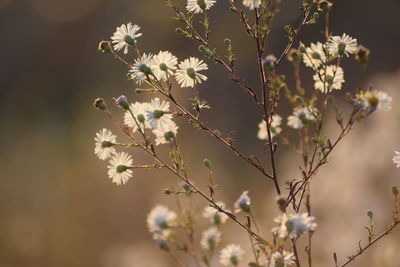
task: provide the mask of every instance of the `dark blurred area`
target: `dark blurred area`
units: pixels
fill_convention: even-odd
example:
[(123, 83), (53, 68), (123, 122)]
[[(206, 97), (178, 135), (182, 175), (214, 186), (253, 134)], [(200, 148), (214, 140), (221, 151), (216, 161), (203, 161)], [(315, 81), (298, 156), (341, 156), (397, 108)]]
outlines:
[[(167, 256), (158, 250), (147, 231), (145, 223), (146, 213), (157, 203), (162, 202), (174, 207), (174, 201), (162, 193), (164, 188), (180, 183), (176, 179), (163, 171), (137, 172), (127, 185), (117, 187), (107, 178), (106, 163), (97, 159), (93, 152), (95, 132), (105, 127), (122, 136), (107, 118), (92, 107), (93, 99), (102, 96), (120, 118), (123, 113), (112, 105), (112, 98), (124, 94), (132, 101), (150, 98), (134, 95), (134, 83), (126, 79), (127, 68), (109, 55), (99, 53), (96, 46), (100, 40), (109, 39), (117, 26), (129, 22), (140, 25), (143, 35), (139, 40), (141, 51), (156, 53), (160, 50), (169, 50), (182, 59), (192, 56), (201, 57), (196, 43), (175, 34), (177, 22), (171, 18), (173, 14), (162, 0), (141, 1), (137, 0), (0, 0), (0, 32), (3, 37), (0, 43), (0, 138), (2, 146), (0, 153), (0, 267), (102, 266), (107, 267), (160, 266), (174, 266)], [(399, 20), (400, 0), (373, 1), (353, 0), (349, 1), (336, 1), (331, 18), (331, 29), (337, 34), (348, 33), (372, 51), (368, 73), (369, 81), (392, 94), (394, 108), (386, 119), (377, 114), (352, 134), (353, 141), (343, 143), (337, 156), (341, 159), (355, 152), (368, 159), (348, 162), (334, 161), (330, 171), (321, 172), (321, 178), (316, 185), (315, 205), (320, 216), (321, 233), (316, 238), (320, 266), (333, 265), (332, 252), (340, 249), (342, 259), (357, 247), (358, 240), (365, 236), (366, 210), (375, 207), (383, 225), (390, 216), (390, 186), (399, 182), (400, 173), (391, 163), (391, 152), (400, 149), (398, 93), (400, 78), (400, 24)], [(249, 189), (261, 219), (265, 219), (265, 229), (269, 229), (277, 212), (269, 202), (273, 202), (272, 184), (206, 134), (191, 129), (183, 118), (178, 120), (185, 157), (191, 167), (190, 172), (197, 184), (204, 184), (206, 172), (201, 163), (205, 157), (214, 162), (220, 198), (227, 203), (233, 203), (242, 190)], [(262, 143), (256, 139), (257, 128), (261, 115), (249, 99), (228, 77), (219, 65), (209, 62), (209, 81), (199, 87), (200, 96), (207, 99), (213, 108), (204, 117), (212, 128), (218, 128), (226, 134), (233, 130), (237, 146), (247, 154), (263, 155)], [(252, 84), (258, 85), (253, 43), (245, 34), (237, 18), (227, 7), (227, 1), (220, 0), (210, 12), (211, 26), (211, 42), (222, 52), (224, 37), (231, 37), (238, 59), (238, 72)], [(279, 54), (287, 43), (282, 26), (297, 23), (300, 15), (296, 1), (286, 0), (282, 4), (269, 39), (268, 53)], [(352, 266), (400, 267), (398, 235), (389, 238), (377, 251), (384, 250), (386, 255), (371, 252)], [(283, 177), (296, 176), (298, 158), (286, 156), (288, 149), (282, 149), (279, 167)], [(306, 44), (321, 40), (322, 23), (304, 27), (299, 39)], [(345, 90), (352, 90), (359, 74), (358, 65), (345, 63)], [(346, 183), (346, 174), (356, 181), (356, 176), (363, 181), (345, 190), (339, 186)], [(292, 82), (290, 65), (285, 61), (278, 69)], [(327, 193), (341, 199), (340, 203), (327, 200), (325, 204), (334, 211), (322, 209)], [(234, 242), (247, 242), (245, 233), (240, 241), (228, 233), (224, 240)], [(191, 97), (192, 91), (184, 87), (178, 97), (182, 99)], [(306, 76), (306, 88), (312, 89), (311, 72), (303, 71)], [(338, 171), (342, 178), (334, 185), (333, 171)], [(362, 173), (350, 173), (355, 167), (351, 163), (366, 170)], [(279, 113), (286, 115), (292, 112), (283, 105)], [(353, 151), (355, 142), (360, 141), (360, 150)], [(333, 233), (336, 225), (345, 232)], [(228, 230), (237, 231), (236, 225), (229, 225)], [(372, 159), (376, 164), (364, 164)], [(329, 236), (329, 240), (323, 239), (324, 233)], [(143, 158), (133, 155), (139, 162)], [(200, 199), (201, 208), (206, 204)], [(183, 7), (185, 1), (177, 1)], [(323, 183), (328, 179), (330, 187)]]

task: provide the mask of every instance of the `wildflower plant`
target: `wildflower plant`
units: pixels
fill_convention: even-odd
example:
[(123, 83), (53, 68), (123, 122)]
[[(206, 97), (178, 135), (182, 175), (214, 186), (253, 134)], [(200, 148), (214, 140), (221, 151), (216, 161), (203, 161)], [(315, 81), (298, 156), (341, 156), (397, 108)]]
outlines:
[[(214, 258), (219, 257), (219, 263), (224, 266), (282, 267), (289, 266), (312, 266), (312, 237), (318, 230), (318, 219), (312, 213), (310, 197), (311, 193), (310, 185), (321, 167), (327, 164), (332, 153), (338, 145), (355, 126), (377, 111), (390, 111), (392, 98), (386, 93), (365, 85), (364, 79), (370, 52), (354, 38), (345, 33), (341, 34), (332, 33), (329, 27), (330, 13), (335, 4), (329, 0), (299, 0), (299, 7), (303, 15), (298, 25), (284, 26), (288, 42), (277, 57), (268, 53), (267, 38), (271, 31), (271, 24), (279, 14), (279, 0), (226, 0), (230, 12), (237, 17), (245, 35), (249, 36), (256, 52), (254, 63), (259, 72), (259, 81), (250, 83), (237, 72), (234, 45), (229, 38), (220, 39), (226, 47), (224, 52), (217, 51), (209, 39), (211, 22), (208, 15), (222, 0), (187, 0), (185, 6), (179, 7), (173, 0), (165, 0), (166, 5), (173, 13), (178, 23), (176, 33), (192, 40), (205, 58), (192, 57), (181, 59), (169, 51), (142, 51), (138, 38), (145, 38), (140, 31), (140, 27), (129, 22), (117, 28), (110, 41), (100, 41), (99, 50), (112, 56), (127, 67), (129, 82), (137, 85), (137, 89), (127, 97), (122, 95), (115, 98), (115, 106), (124, 112), (122, 118), (116, 117), (103, 99), (96, 99), (94, 106), (106, 114), (131, 142), (117, 143), (117, 136), (107, 129), (100, 130), (95, 136), (95, 154), (102, 160), (109, 160), (108, 175), (112, 182), (118, 185), (126, 185), (139, 169), (162, 169), (174, 175), (182, 182), (181, 186), (165, 189), (164, 193), (181, 201), (193, 201), (202, 198), (208, 203), (198, 217), (192, 208), (187, 210), (178, 205), (178, 213), (163, 205), (158, 205), (151, 210), (147, 218), (148, 229), (159, 247), (171, 255), (178, 266), (187, 266), (181, 253), (187, 253), (194, 266), (212, 266)], [(206, 187), (196, 185), (190, 179), (189, 169), (184, 160), (183, 147), (180, 141), (180, 125), (184, 123), (178, 117), (184, 117), (192, 127), (208, 134), (237, 157), (256, 169), (261, 177), (267, 178), (276, 194), (276, 227), (270, 230), (261, 228), (256, 219), (249, 191), (244, 190), (235, 203), (226, 204), (219, 199), (212, 163), (207, 158), (203, 162), (208, 178)], [(207, 82), (207, 71), (221, 67), (227, 74), (227, 78), (237, 85), (259, 110), (259, 124), (254, 126), (254, 134), (267, 149), (268, 166), (263, 166), (262, 161), (241, 152), (230, 137), (216, 129), (212, 129), (200, 116), (211, 108), (207, 101), (200, 98), (196, 86)], [(368, 244), (360, 243), (356, 252), (346, 258), (334, 254), (334, 263), (336, 267), (348, 265), (400, 224), (398, 187), (393, 187), (394, 204), (392, 221), (380, 235), (375, 234), (374, 213), (368, 213)], [(296, 167), (300, 169), (298, 177), (291, 179), (280, 176), (277, 166), (277, 147), (286, 145), (294, 149), (294, 153), (300, 154), (302, 159)], [(224, 226), (229, 221), (234, 223), (249, 236), (251, 251), (246, 251), (238, 244), (223, 244)], [(363, 73), (356, 92), (347, 86), (343, 62), (353, 58), (360, 66)], [(298, 36), (308, 25), (317, 23), (322, 18), (324, 29), (319, 41), (308, 45), (298, 40)], [(279, 72), (279, 66), (285, 59), (293, 65), (295, 85), (287, 84), (285, 75)], [(303, 87), (301, 71), (305, 67), (313, 72), (314, 88)], [(328, 136), (326, 124), (331, 120), (335, 120), (340, 133), (335, 137)], [(190, 105), (177, 99), (180, 90), (189, 90), (192, 94)], [(139, 149), (151, 157), (151, 162), (138, 163), (134, 155)], [(281, 110), (283, 98), (290, 102), (291, 114), (286, 117)], [(136, 94), (147, 94), (152, 98), (146, 102), (137, 102)], [(394, 151), (393, 163), (400, 167), (400, 152)], [(308, 243), (303, 256), (300, 240), (306, 238)], [(186, 235), (189, 241), (180, 240), (179, 231)], [(167, 157), (159, 146), (165, 146), (168, 150)], [(198, 234), (202, 221), (207, 227)], [(334, 111), (334, 117), (327, 111), (328, 107)], [(253, 259), (249, 262), (244, 262), (245, 256)], [(338, 101), (344, 102), (347, 106), (338, 105)]]

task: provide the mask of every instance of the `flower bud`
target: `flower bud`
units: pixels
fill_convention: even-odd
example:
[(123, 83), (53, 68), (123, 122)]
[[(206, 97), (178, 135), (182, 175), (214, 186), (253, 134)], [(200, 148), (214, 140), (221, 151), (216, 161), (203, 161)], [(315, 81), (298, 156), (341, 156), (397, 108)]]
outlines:
[(299, 49), (291, 48), (293, 49), (290, 49), (288, 53), (287, 58), (289, 62), (293, 62), (295, 64), (299, 64), (301, 61), (302, 56), (301, 55)]
[(301, 53), (307, 53), (306, 46), (305, 48), (304, 44), (300, 43), (299, 49)]
[(106, 105), (103, 99), (101, 98), (97, 98), (94, 102), (93, 104), (96, 109), (101, 110), (103, 111), (107, 109)]
[(287, 203), (286, 198), (285, 198), (282, 196), (278, 196), (277, 201), (278, 206), (280, 210), (280, 211), (285, 212), (287, 205)]
[(112, 47), (110, 42), (108, 41), (104, 41), (104, 40), (100, 42), (99, 41), (98, 50), (99, 51), (104, 53), (108, 53), (112, 52)]
[(368, 217), (372, 220), (373, 220), (373, 217), (374, 215), (372, 211), (368, 211), (367, 214)]
[(209, 170), (211, 170), (212, 164), (210, 160), (206, 159), (205, 160), (204, 158), (203, 163)]
[(399, 188), (396, 186), (394, 186), (393, 185), (392, 190), (393, 195), (397, 197), (399, 194)]
[(367, 64), (369, 59), (370, 51), (369, 49), (359, 44), (357, 52), (355, 55), (355, 60), (359, 62), (361, 65), (365, 65)]
[(118, 97), (115, 101), (116, 105), (117, 105), (126, 110), (129, 110), (129, 104), (128, 104), (126, 96), (122, 95)]
[(164, 190), (164, 194), (169, 195), (173, 193), (174, 191), (168, 188), (167, 188), (165, 189)]
[(157, 244), (160, 249), (165, 251), (168, 252), (170, 250), (169, 245), (167, 240), (157, 240)]
[(225, 46), (229, 47), (230, 45), (231, 47), (231, 43), (232, 44), (230, 39), (229, 38), (225, 38), (224, 41)]
[(318, 7), (318, 11), (322, 12), (326, 14), (329, 13), (330, 10), (332, 6), (332, 3), (328, 1), (324, 0), (323, 0), (319, 2)]

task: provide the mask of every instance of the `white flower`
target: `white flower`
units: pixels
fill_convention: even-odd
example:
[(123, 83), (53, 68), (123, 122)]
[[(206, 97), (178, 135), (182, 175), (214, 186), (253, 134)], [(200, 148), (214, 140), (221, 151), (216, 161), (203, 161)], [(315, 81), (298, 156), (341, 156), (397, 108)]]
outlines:
[(203, 230), (202, 237), (200, 243), (202, 248), (206, 250), (210, 250), (210, 251), (214, 250), (216, 246), (220, 241), (221, 236), (221, 232), (215, 227), (212, 227), (208, 229), (204, 231)]
[(237, 266), (239, 261), (242, 259), (244, 252), (239, 245), (230, 244), (223, 249), (221, 250), (220, 257), (220, 263), (224, 266), (228, 266), (230, 265)]
[(308, 215), (308, 213), (301, 213), (293, 215), (289, 215), (289, 217), (285, 214), (283, 214), (274, 220), (280, 225), (272, 230), (276, 234), (281, 238), (285, 238), (288, 236), (295, 238), (299, 236), (308, 231), (313, 231), (316, 229), (317, 225), (314, 217)]
[(290, 252), (283, 250), (283, 252), (279, 252), (279, 251), (273, 253), (271, 256), (269, 261), (267, 261), (267, 267), (286, 267), (295, 263), (296, 258), (294, 254)]
[(154, 65), (153, 55), (151, 53), (147, 54), (144, 53), (141, 58), (136, 58), (132, 67), (129, 71), (130, 76), (134, 81), (136, 83), (140, 85), (141, 83), (149, 78), (151, 79), (152, 77), (153, 72), (152, 68)]
[(177, 133), (178, 127), (171, 119), (168, 123), (164, 124), (164, 128), (157, 128), (153, 130), (153, 132), (156, 136), (155, 143), (156, 145), (165, 144), (171, 141), (175, 137)]
[(156, 55), (154, 55), (153, 60), (154, 65), (153, 68), (154, 74), (158, 80), (162, 80), (166, 81), (167, 80), (169, 75), (173, 75), (174, 72), (177, 68), (177, 57), (175, 56), (171, 53), (167, 51), (161, 51)]
[(244, 191), (239, 198), (235, 203), (234, 205), (234, 209), (235, 213), (242, 211), (249, 213), (250, 211), (251, 200), (249, 196), (248, 195), (249, 191)]
[(162, 130), (168, 126), (170, 123), (171, 125), (172, 115), (169, 111), (169, 102), (160, 100), (159, 98), (154, 98), (147, 107), (146, 114), (146, 118), (148, 122), (153, 129), (157, 129)]
[(399, 168), (400, 166), (400, 152), (396, 151), (394, 152), (395, 154), (393, 157), (393, 163), (396, 164), (397, 168)]
[(357, 104), (365, 111), (369, 112), (377, 110), (384, 111), (390, 110), (391, 109), (391, 105), (392, 97), (390, 97), (387, 93), (380, 91), (376, 90), (372, 90), (374, 91), (361, 92), (356, 95), (356, 104)]
[[(279, 134), (282, 130), (281, 125), (282, 117), (276, 114), (275, 113), (272, 117), (272, 120), (270, 126), (271, 134), (271, 138), (272, 138)], [(259, 128), (258, 135), (257, 135), (260, 140), (264, 140), (268, 139), (268, 136), (267, 125), (264, 119), (258, 125)]]
[(323, 44), (319, 42), (315, 43), (317, 44), (312, 43), (311, 42), (310, 47), (306, 47), (306, 52), (303, 56), (303, 61), (306, 66), (314, 69), (318, 69), (318, 68), (322, 63), (326, 61), (326, 56), (324, 50)]
[(204, 75), (199, 73), (199, 71), (205, 70), (209, 69), (208, 68), (207, 64), (203, 62), (204, 61), (193, 57), (188, 58), (190, 59), (185, 59), (184, 61), (179, 64), (179, 68), (176, 73), (175, 75), (178, 82), (181, 86), (182, 87), (194, 87), (194, 85), (198, 83), (200, 84), (203, 80), (207, 80), (207, 77)]
[[(214, 207), (208, 206), (204, 209), (203, 213), (203, 217), (207, 218), (211, 223), (218, 225), (225, 223), (227, 221), (228, 217), (225, 213), (220, 212), (216, 209)], [(225, 210), (225, 211), (230, 212), (229, 210), (225, 209), (225, 204), (222, 202), (217, 202), (216, 205), (220, 207)]]
[(166, 207), (162, 205), (156, 205), (150, 212), (147, 217), (147, 225), (149, 230), (153, 235), (154, 240), (166, 240), (169, 236), (171, 232), (170, 228), (175, 226), (176, 222), (177, 216), (175, 212), (171, 211)]
[(331, 36), (327, 43), (327, 47), (328, 51), (332, 56), (343, 55), (349, 56), (349, 54), (353, 54), (356, 53), (357, 49), (357, 40), (353, 38), (346, 34), (341, 35), (343, 36)]
[(143, 34), (138, 32), (141, 28), (137, 25), (133, 25), (129, 22), (128, 24), (124, 24), (119, 27), (117, 27), (116, 31), (112, 37), (111, 36), (112, 42), (113, 43), (115, 43), (114, 48), (115, 50), (119, 51), (123, 49), (124, 47), (124, 54), (128, 54), (128, 47), (129, 45), (133, 46), (136, 45), (136, 38), (141, 36)]
[(247, 7), (251, 10), (254, 10), (255, 8), (259, 8), (261, 4), (261, 0), (243, 0), (242, 4)]
[(331, 65), (326, 67), (326, 74), (324, 68), (321, 68), (313, 77), (315, 82), (314, 87), (315, 85), (315, 89), (319, 90), (324, 93), (328, 93), (332, 91), (333, 90), (340, 90), (342, 87), (343, 82), (344, 84), (344, 73), (342, 68), (337, 66)]
[[(312, 112), (311, 112), (309, 108), (305, 107), (301, 108), (296, 108), (292, 115), (289, 116), (287, 120), (288, 120), (287, 125), (292, 128), (297, 129), (303, 128), (309, 120), (310, 121), (314, 120), (316, 119)], [(312, 111), (315, 113), (318, 111), (314, 108)]]
[(202, 10), (207, 10), (211, 8), (214, 4), (217, 1), (215, 0), (188, 0), (187, 3), (186, 9), (190, 12), (196, 13), (201, 13), (204, 11)]
[(104, 128), (97, 133), (96, 132), (95, 143), (95, 153), (98, 157), (99, 159), (103, 160), (107, 159), (110, 155), (111, 154), (113, 154), (117, 151), (112, 147), (116, 142), (116, 136), (112, 134), (113, 133), (109, 130)]
[[(129, 127), (131, 127), (133, 132), (134, 132), (138, 129), (137, 125), (138, 123), (140, 127), (143, 132), (145, 128), (151, 128), (150, 124), (148, 122), (145, 117), (146, 113), (146, 111), (148, 108), (149, 103), (142, 103), (136, 102), (131, 104), (130, 104), (129, 108), (131, 112), (127, 111), (125, 112), (124, 119), (124, 123)], [(133, 113), (134, 117), (132, 115)]]
[(108, 171), (109, 178), (112, 179), (112, 182), (117, 184), (118, 185), (122, 184), (126, 184), (128, 180), (132, 177), (132, 170), (130, 169), (132, 164), (132, 159), (130, 155), (124, 152), (120, 152), (122, 153), (117, 153), (111, 158), (109, 162)]

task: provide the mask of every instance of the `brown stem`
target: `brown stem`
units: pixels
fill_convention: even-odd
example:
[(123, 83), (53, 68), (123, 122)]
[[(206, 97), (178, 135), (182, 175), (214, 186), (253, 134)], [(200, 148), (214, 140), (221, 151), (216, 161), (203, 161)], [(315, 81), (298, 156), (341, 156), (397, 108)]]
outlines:
[[(266, 241), (262, 237), (253, 231), (248, 227), (237, 219), (234, 215), (229, 212), (218, 206), (216, 202), (215, 202), (196, 186), (191, 182), (184, 177), (180, 172), (171, 166), (167, 164), (157, 156), (154, 149), (148, 149), (140, 143), (139, 145), (140, 148), (151, 156), (160, 164), (165, 168), (175, 175), (180, 179), (186, 183), (197, 193), (201, 196), (220, 212), (224, 213), (226, 215), (233, 221), (240, 226), (250, 233), (253, 237), (261, 241)], [(110, 112), (107, 109), (105, 112), (107, 115), (114, 123), (117, 126), (131, 139), (136, 143), (138, 143), (133, 135), (128, 128), (124, 127), (124, 126), (117, 122)]]
[(343, 267), (347, 265), (353, 261), (358, 257), (364, 253), (364, 251), (371, 247), (373, 245), (382, 238), (390, 233), (400, 224), (400, 220), (396, 220), (390, 225), (388, 229), (387, 229), (377, 237), (366, 245), (367, 246), (361, 247), (361, 246), (356, 254), (349, 256), (347, 261), (336, 267)]

